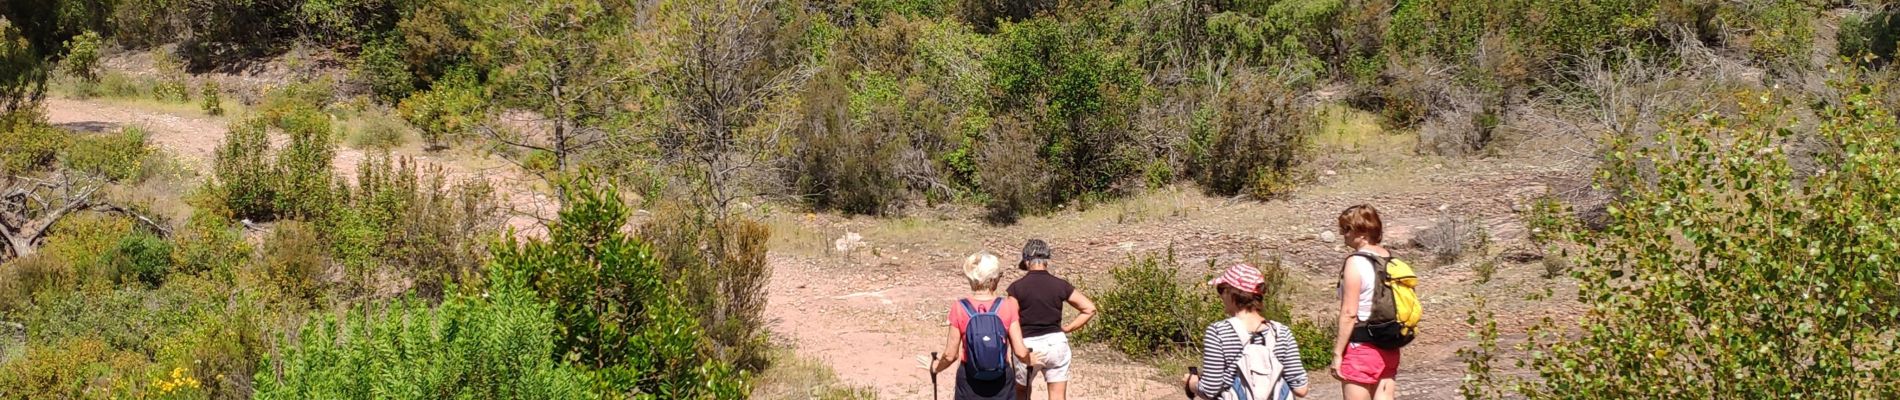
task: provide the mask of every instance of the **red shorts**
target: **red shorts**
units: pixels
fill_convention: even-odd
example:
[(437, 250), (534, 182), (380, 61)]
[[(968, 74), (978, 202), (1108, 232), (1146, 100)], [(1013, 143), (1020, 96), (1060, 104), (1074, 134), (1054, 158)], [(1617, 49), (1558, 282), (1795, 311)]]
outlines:
[(1375, 385), (1382, 379), (1388, 379), (1396, 376), (1400, 359), (1400, 354), (1398, 350), (1383, 349), (1375, 346), (1359, 343), (1350, 343), (1341, 360), (1340, 373), (1346, 381), (1359, 384)]

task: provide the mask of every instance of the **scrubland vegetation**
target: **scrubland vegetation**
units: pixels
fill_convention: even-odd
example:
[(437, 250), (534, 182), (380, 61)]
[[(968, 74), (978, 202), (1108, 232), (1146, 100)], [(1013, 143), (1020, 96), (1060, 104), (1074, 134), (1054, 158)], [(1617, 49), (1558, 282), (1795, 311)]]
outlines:
[[(747, 212), (769, 202), (851, 214), (894, 216), (936, 206), (977, 206), (997, 224), (1179, 183), (1216, 195), (1272, 202), (1313, 179), (1314, 138), (1331, 106), (1374, 111), (1386, 129), (1418, 135), (1413, 153), (1482, 158), (1527, 126), (1564, 126), (1593, 141), (1600, 203), (1554, 195), (1535, 205), (1533, 241), (1549, 250), (1550, 274), (1573, 273), (1591, 310), (1579, 320), (1552, 320), (1526, 335), (1532, 378), (1502, 374), (1497, 326), (1476, 312), (1466, 396), (1554, 398), (1895, 397), (1893, 334), (1880, 330), (1896, 321), (1900, 151), (1892, 68), (1900, 6), (1890, 1), (1530, 0), (1025, 1), (937, 0), (783, 1), (31, 0), (0, 3), (0, 223), (0, 398), (745, 398), (773, 359), (762, 319), (770, 232)], [(1140, 356), (1189, 346), (1218, 310), (1159, 254), (1116, 269), (1093, 339)], [(232, 122), (207, 170), (182, 172), (137, 126), (81, 133), (45, 124), (38, 105), (57, 86), (61, 95), (174, 102)], [(393, 155), (370, 156), (346, 178), (334, 166), (338, 145), (371, 150), (399, 147), (413, 134), (428, 150), (477, 149), (542, 180), (561, 210), (542, 238), (517, 235), (500, 222), (510, 211), (487, 179), (459, 179)], [(291, 52), (325, 54), (348, 73), (241, 92), (205, 74), (237, 71)], [(151, 73), (134, 75), (101, 66), (108, 54), (154, 52)], [(126, 190), (157, 178), (188, 189), (141, 196)], [(1297, 321), (1301, 341), (1321, 350), (1328, 328)], [(1433, 252), (1455, 258), (1468, 236), (1451, 229)], [(1542, 124), (1526, 115), (1557, 115), (1562, 124)], [(1275, 301), (1268, 315), (1298, 320)], [(858, 397), (853, 389), (837, 388), (824, 397)], [(820, 380), (779, 374), (762, 381)], [(636, 225), (634, 206), (653, 214)], [(1329, 355), (1302, 354), (1312, 367)]]

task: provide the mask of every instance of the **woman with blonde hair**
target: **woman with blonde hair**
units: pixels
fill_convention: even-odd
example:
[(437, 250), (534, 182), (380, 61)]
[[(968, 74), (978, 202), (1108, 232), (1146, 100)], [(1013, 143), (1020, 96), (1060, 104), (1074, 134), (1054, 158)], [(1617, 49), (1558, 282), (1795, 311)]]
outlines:
[(1019, 360), (1032, 360), (1029, 350), (1024, 346), (1017, 303), (1014, 299), (997, 296), (996, 292), (1002, 269), (997, 257), (985, 251), (966, 257), (963, 267), (969, 286), (970, 293), (952, 304), (948, 313), (949, 328), (943, 353), (937, 353), (935, 358), (919, 356), (919, 364), (933, 376), (954, 365), (958, 366), (955, 382), (955, 400), (1015, 399), (1016, 395), (1012, 357)]

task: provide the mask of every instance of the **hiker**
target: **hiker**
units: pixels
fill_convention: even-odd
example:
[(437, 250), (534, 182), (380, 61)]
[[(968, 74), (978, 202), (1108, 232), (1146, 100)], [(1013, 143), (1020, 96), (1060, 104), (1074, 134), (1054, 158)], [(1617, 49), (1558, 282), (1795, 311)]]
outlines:
[[(1410, 341), (1410, 329), (1401, 343), (1371, 344), (1373, 334), (1367, 331), (1368, 321), (1374, 319), (1375, 297), (1380, 296), (1381, 278), (1390, 260), (1395, 267), (1404, 265), (1391, 259), (1391, 252), (1380, 246), (1383, 232), (1381, 219), (1373, 206), (1361, 204), (1349, 207), (1338, 216), (1337, 224), (1345, 244), (1354, 252), (1346, 258), (1341, 270), (1339, 313), (1333, 356), (1329, 371), (1342, 382), (1342, 392), (1345, 400), (1390, 400), (1396, 398), (1396, 376), (1400, 360), (1399, 348)], [(1392, 294), (1376, 299), (1383, 304), (1390, 304)], [(1409, 276), (1410, 267), (1403, 268)], [(1411, 305), (1416, 309), (1416, 297)]]
[[(1031, 239), (1024, 245), (1018, 267), (1028, 272), (1008, 287), (1007, 293), (1020, 304), (1021, 323), (1025, 346), (1042, 356), (1039, 364), (1019, 366), (1016, 372), (1017, 397), (1027, 400), (1033, 391), (1031, 382), (1039, 373), (1048, 385), (1049, 400), (1066, 400), (1066, 384), (1070, 379), (1071, 352), (1067, 334), (1079, 330), (1091, 320), (1096, 311), (1094, 303), (1067, 281), (1050, 273), (1048, 269), (1053, 254), (1047, 244), (1039, 239)], [(1080, 313), (1073, 321), (1063, 325), (1063, 308), (1065, 304), (1076, 309)]]
[(963, 266), (971, 294), (953, 303), (948, 314), (949, 330), (944, 352), (935, 354), (935, 358), (920, 355), (917, 362), (933, 376), (953, 365), (957, 365), (954, 400), (1015, 399), (1013, 363), (1010, 358), (1034, 360), (1023, 341), (1017, 300), (995, 295), (1001, 273), (1000, 260), (995, 256), (985, 251), (968, 256)]
[(1261, 314), (1262, 298), (1266, 285), (1259, 270), (1250, 265), (1239, 264), (1229, 268), (1208, 284), (1214, 286), (1230, 318), (1210, 324), (1204, 332), (1201, 366), (1197, 373), (1184, 376), (1183, 386), (1193, 398), (1212, 400), (1280, 400), (1306, 396), (1308, 392), (1308, 376), (1299, 356), (1299, 346), (1289, 327), (1281, 323), (1268, 320)]

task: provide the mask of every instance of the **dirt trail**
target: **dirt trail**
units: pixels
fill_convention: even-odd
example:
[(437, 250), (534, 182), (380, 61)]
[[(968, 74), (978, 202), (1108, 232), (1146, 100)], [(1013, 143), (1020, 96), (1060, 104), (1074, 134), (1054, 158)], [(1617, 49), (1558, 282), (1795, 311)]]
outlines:
[[(875, 388), (883, 398), (928, 398), (929, 383), (912, 358), (942, 347), (943, 316), (953, 298), (966, 293), (957, 262), (969, 253), (983, 248), (1011, 260), (1023, 240), (1043, 237), (1055, 248), (1057, 273), (1098, 298), (1110, 281), (1107, 271), (1134, 255), (1173, 250), (1186, 278), (1204, 276), (1209, 258), (1225, 265), (1252, 254), (1280, 259), (1289, 274), (1289, 298), (1296, 316), (1313, 319), (1329, 308), (1341, 246), (1318, 239), (1343, 207), (1363, 202), (1378, 204), (1387, 220), (1388, 243), (1402, 245), (1443, 215), (1468, 216), (1487, 233), (1494, 253), (1525, 245), (1525, 232), (1517, 211), (1554, 182), (1575, 178), (1570, 168), (1534, 159), (1477, 160), (1449, 167), (1431, 161), (1330, 174), (1286, 200), (1263, 203), (1211, 198), (1193, 192), (1163, 191), (1079, 211), (1067, 211), (1001, 228), (959, 218), (870, 219), (809, 215), (777, 217), (770, 315), (777, 337), (804, 355), (827, 361), (846, 383)], [(1511, 320), (1500, 322), (1507, 336), (1539, 316), (1568, 314), (1566, 282), (1539, 278), (1535, 263), (1501, 265), (1491, 283), (1477, 285), (1473, 266), (1486, 257), (1438, 264), (1420, 250), (1406, 247), (1398, 253), (1420, 265), (1425, 284), (1421, 291), (1431, 314), (1427, 334), (1406, 350), (1401, 389), (1406, 398), (1453, 399), (1464, 368), (1454, 352), (1470, 344), (1463, 322), (1471, 293), (1482, 292)], [(1080, 345), (1070, 394), (1079, 399), (1172, 399), (1180, 396), (1174, 384), (1178, 371), (1163, 372), (1098, 345)], [(1338, 383), (1315, 369), (1313, 398), (1338, 398)], [(839, 249), (837, 240), (848, 232), (862, 234), (860, 249)], [(1522, 294), (1553, 288), (1557, 301), (1527, 301)], [(1021, 275), (1012, 270), (1003, 277), (1007, 283)]]
[[(200, 172), (210, 171), (215, 152), (225, 137), (230, 121), (226, 118), (158, 111), (97, 100), (81, 100), (53, 97), (44, 100), (47, 122), (70, 129), (97, 132), (112, 130), (122, 126), (141, 126), (149, 132), (148, 139), (154, 146), (171, 154), (187, 167)], [(433, 153), (412, 149), (391, 150), (391, 155), (410, 158), (419, 165), (418, 171), (437, 166), (452, 181), (470, 179), (484, 179), (489, 181), (516, 211), (509, 216), (506, 223), (520, 232), (534, 234), (542, 229), (535, 215), (552, 215), (551, 210), (543, 205), (551, 204), (549, 197), (532, 188), (539, 182), (503, 162), (451, 153)], [(338, 146), (333, 163), (341, 179), (353, 179), (361, 162), (372, 154), (347, 146)], [(273, 145), (281, 145), (282, 137), (272, 137)]]

